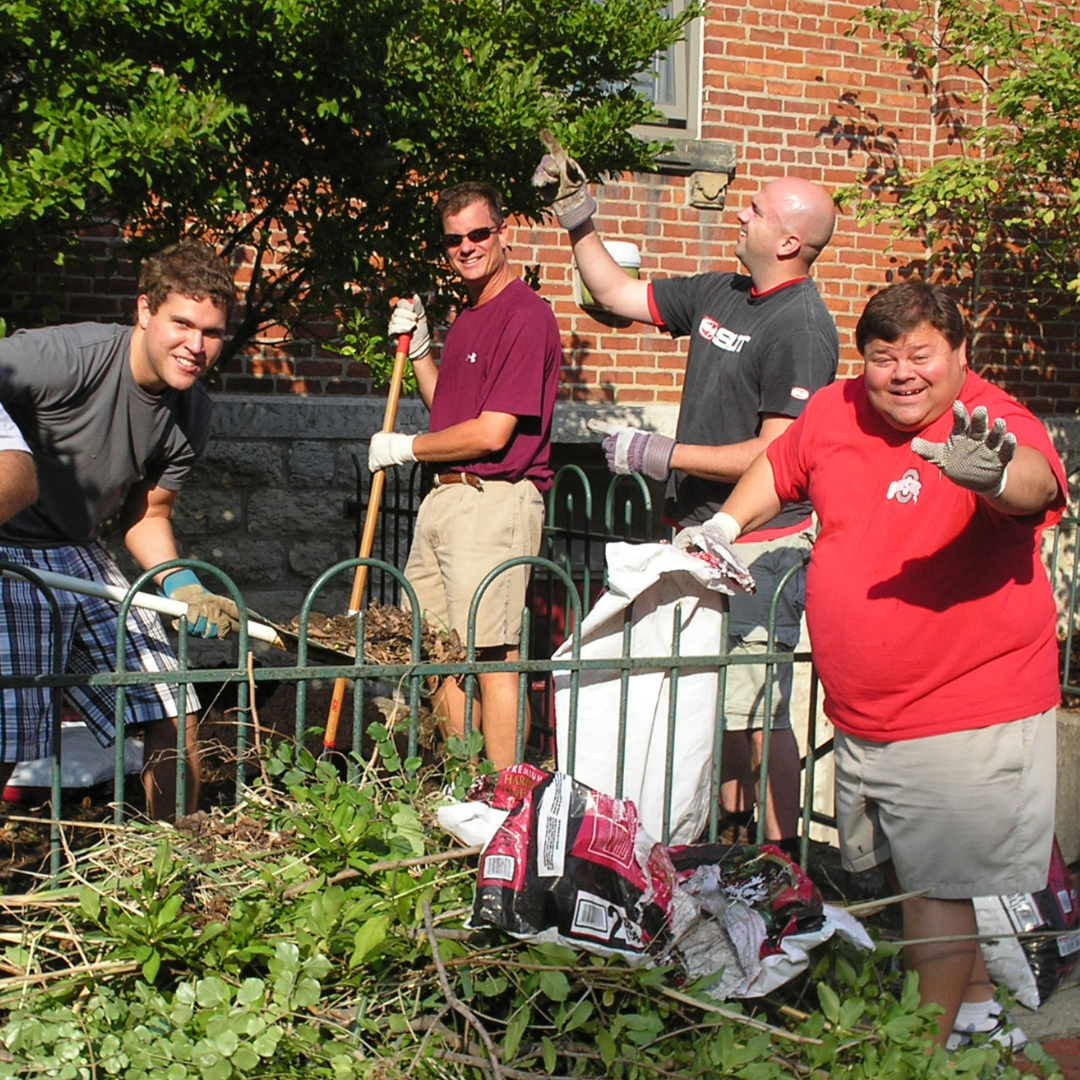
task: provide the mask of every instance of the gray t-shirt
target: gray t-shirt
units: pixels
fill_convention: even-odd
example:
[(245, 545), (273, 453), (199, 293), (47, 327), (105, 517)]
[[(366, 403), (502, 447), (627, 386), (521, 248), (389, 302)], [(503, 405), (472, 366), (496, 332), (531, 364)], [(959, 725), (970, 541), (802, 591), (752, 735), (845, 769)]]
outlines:
[(40, 492), (38, 501), (0, 527), (0, 542), (40, 547), (90, 543), (97, 539), (102, 522), (120, 505), (130, 484), (145, 479), (170, 490), (178, 491), (209, 438), (211, 401), (199, 383), (188, 390), (151, 394), (137, 385), (129, 365), (132, 327), (82, 323), (18, 332), (0, 342), (0, 401), (22, 432), (33, 453), (38, 473)]

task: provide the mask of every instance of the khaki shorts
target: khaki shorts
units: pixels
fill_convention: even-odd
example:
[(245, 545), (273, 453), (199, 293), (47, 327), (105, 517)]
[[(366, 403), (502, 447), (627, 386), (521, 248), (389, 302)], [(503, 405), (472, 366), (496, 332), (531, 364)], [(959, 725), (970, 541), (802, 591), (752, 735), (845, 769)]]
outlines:
[(876, 743), (835, 732), (836, 809), (842, 859), (846, 869), (861, 871), (892, 858), (903, 891), (926, 890), (929, 896), (944, 899), (1034, 892), (1046, 888), (1054, 826), (1056, 775), (1056, 709), (1039, 715), (978, 729), (889, 743)]
[[(773, 598), (785, 574), (810, 554), (813, 534), (803, 532), (771, 540), (736, 545), (736, 549), (751, 570), (757, 587), (753, 594), (738, 594), (731, 597), (728, 621), (732, 655), (764, 655), (767, 651), (769, 613)], [(726, 730), (737, 731), (762, 729), (765, 711), (766, 666), (762, 664), (732, 664), (728, 666), (724, 709)], [(796, 574), (786, 584), (778, 602), (775, 622), (776, 652), (792, 652), (799, 642), (802, 616), (805, 606), (805, 570)], [(791, 728), (790, 704), (793, 678), (793, 664), (784, 662), (773, 667), (772, 728)]]
[[(531, 481), (485, 481), (482, 490), (466, 484), (443, 485), (429, 492), (420, 507), (412, 546), (404, 574), (415, 590), (424, 618), (434, 625), (456, 630), (465, 644), (471, 602), (485, 576), (501, 563), (518, 556), (537, 556), (541, 546), (544, 517), (544, 498)], [(522, 564), (502, 572), (485, 588), (477, 615), (475, 644), (480, 648), (519, 644), (530, 567)]]

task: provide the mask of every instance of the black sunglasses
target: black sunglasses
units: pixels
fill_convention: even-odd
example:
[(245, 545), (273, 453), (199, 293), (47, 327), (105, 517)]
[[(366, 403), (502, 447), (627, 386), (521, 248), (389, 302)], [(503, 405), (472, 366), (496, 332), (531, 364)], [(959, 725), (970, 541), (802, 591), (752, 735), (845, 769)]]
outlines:
[(501, 225), (482, 227), (472, 230), (465, 234), (444, 234), (443, 241), (445, 247), (449, 249), (459, 247), (466, 238), (472, 243), (477, 244), (484, 242), (501, 229)]

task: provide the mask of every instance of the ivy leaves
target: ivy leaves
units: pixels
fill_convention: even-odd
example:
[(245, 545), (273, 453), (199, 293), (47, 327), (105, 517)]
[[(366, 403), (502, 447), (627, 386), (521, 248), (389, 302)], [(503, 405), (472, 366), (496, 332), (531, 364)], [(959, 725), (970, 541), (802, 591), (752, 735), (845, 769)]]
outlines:
[(990, 0), (943, 0), (904, 8), (882, 5), (863, 10), (861, 21), (882, 36), (884, 51), (906, 62), (935, 107), (935, 124), (949, 133), (950, 153), (919, 172), (909, 167), (893, 135), (867, 114), (870, 163), (865, 183), (841, 191), (842, 199), (857, 201), (860, 219), (891, 224), (898, 235), (923, 238), (931, 266), (959, 278), (979, 267), (1026, 272), (1031, 282), (1053, 291), (1080, 294), (1080, 249), (1075, 236), (1080, 217), (1080, 26), (1069, 9), (1036, 2), (1016, 8)]

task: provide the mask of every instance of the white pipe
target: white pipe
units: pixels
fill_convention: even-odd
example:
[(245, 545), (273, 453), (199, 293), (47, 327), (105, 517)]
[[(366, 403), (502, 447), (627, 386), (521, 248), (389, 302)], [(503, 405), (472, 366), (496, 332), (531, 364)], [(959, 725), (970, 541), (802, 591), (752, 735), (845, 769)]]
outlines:
[[(33, 572), (45, 585), (53, 588), (121, 603), (129, 593), (125, 589), (105, 583), (78, 578), (28, 566), (27, 571)], [(187, 615), (188, 607), (186, 603), (154, 594), (136, 592), (132, 598), (132, 605), (151, 610), (176, 618)], [(247, 627), (249, 637), (283, 647), (279, 632), (269, 625), (249, 620)], [(23, 576), (11, 570), (2, 570), (3, 575), (12, 579), (26, 580)]]

